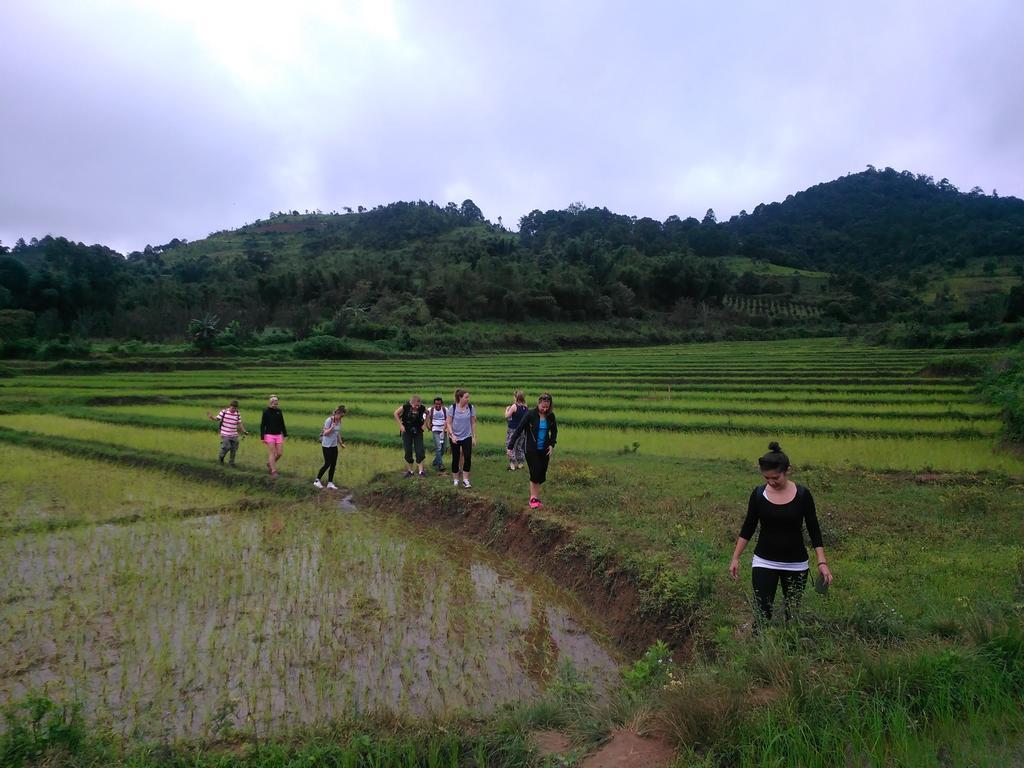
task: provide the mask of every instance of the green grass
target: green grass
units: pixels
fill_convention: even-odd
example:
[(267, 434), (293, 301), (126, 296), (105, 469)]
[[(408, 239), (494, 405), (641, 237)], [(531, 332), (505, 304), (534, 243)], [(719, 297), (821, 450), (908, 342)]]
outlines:
[(0, 463), (4, 468), (4, 477), (0, 484), (0, 533), (51, 529), (118, 520), (133, 520), (155, 515), (203, 514), (243, 503), (252, 506), (266, 503), (271, 497), (254, 488), (241, 497), (237, 490), (192, 482), (172, 472), (104, 465), (57, 451), (42, 451), (0, 443)]
[[(214, 370), (18, 376), (1, 379), (0, 580), (6, 623), (0, 657), (28, 675), (65, 664), (46, 692), (58, 703), (77, 698), (118, 730), (105, 736), (104, 721), (79, 718), (78, 746), (64, 745), (59, 727), (44, 758), (84, 766), (101, 753), (124, 765), (297, 765), (312, 758), (357, 765), (529, 765), (528, 729), (552, 726), (569, 732), (579, 756), (623, 724), (670, 734), (679, 748), (679, 765), (1003, 765), (1021, 761), (1024, 586), (1024, 458), (1000, 446), (995, 409), (980, 399), (971, 376), (918, 375), (944, 360), (989, 360), (987, 354), (883, 349), (827, 340), (292, 365)], [(674, 679), (640, 683), (641, 669), (628, 667), (625, 686), (597, 696), (585, 678), (552, 666), (550, 617), (515, 596), (514, 575), (495, 565), (434, 583), (460, 559), (437, 529), (410, 530), (381, 513), (344, 515), (308, 486), (322, 458), (314, 435), (337, 402), (348, 405), (339, 475), (345, 486), (442, 507), (463, 496), (513, 513), (526, 508), (526, 474), (505, 472), (501, 410), (517, 386), (554, 392), (561, 433), (537, 526), (556, 524), (571, 532), (565, 547), (611, 579), (633, 579), (642, 609), (675, 615), (691, 632)], [(725, 573), (749, 492), (760, 481), (755, 462), (771, 438), (780, 440), (815, 499), (836, 581), (826, 597), (807, 593), (800, 630), (774, 626), (761, 638), (750, 637), (749, 551), (740, 582)], [(401, 481), (402, 454), (391, 412), (412, 392), (449, 399), (456, 384), (470, 387), (480, 418), (471, 492), (453, 491), (447, 478)], [(408, 683), (423, 668), (459, 709), (513, 684), (482, 676), (461, 688), (462, 662), (431, 655), (440, 648), (460, 653), (471, 672), (498, 647), (527, 641), (540, 651), (547, 684), (520, 703), (471, 718), (418, 708)], [(205, 415), (236, 395), (251, 430), (270, 391), (280, 395), (291, 434), (276, 485), (266, 475), (264, 446), (247, 438), (233, 473), (215, 463), (219, 437)], [(353, 677), (366, 647), (399, 661), (398, 680)], [(460, 629), (420, 644), (393, 639), (418, 636), (384, 621), (400, 616)], [(89, 651), (111, 637), (130, 671), (124, 682)], [(275, 708), (274, 686), (288, 680), (308, 718)], [(383, 705), (382, 719), (331, 706), (341, 695)], [(195, 699), (198, 741), (182, 742), (181, 701)], [(259, 741), (259, 746), (217, 752), (217, 721), (233, 743)], [(251, 691), (252, 721), (228, 705), (241, 690)], [(0, 690), (0, 701), (16, 701), (34, 686)], [(515, 662), (491, 664), (507, 676)], [(496, 615), (521, 617), (503, 626)]]

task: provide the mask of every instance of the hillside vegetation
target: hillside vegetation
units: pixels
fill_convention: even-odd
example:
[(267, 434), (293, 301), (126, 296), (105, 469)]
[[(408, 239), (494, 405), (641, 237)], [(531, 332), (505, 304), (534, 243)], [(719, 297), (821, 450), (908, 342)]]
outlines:
[(950, 182), (888, 169), (872, 169), (817, 186), (720, 223), (711, 209), (701, 220), (671, 216), (662, 222), (580, 205), (522, 216), (517, 233), (487, 220), (475, 203), (398, 202), (357, 213), (277, 212), (262, 220), (191, 243), (178, 239), (123, 256), (101, 245), (87, 246), (50, 235), (0, 252), (0, 336), (5, 356), (65, 357), (88, 354), (88, 339), (154, 342), (192, 341), (201, 351), (237, 352), (254, 346), (310, 340), (293, 351), (305, 357), (344, 357), (349, 355), (520, 346), (538, 340), (563, 346), (781, 336), (860, 334), (874, 341), (915, 346), (982, 346), (1009, 343), (1021, 338), (1024, 312), (1024, 200), (957, 190)]

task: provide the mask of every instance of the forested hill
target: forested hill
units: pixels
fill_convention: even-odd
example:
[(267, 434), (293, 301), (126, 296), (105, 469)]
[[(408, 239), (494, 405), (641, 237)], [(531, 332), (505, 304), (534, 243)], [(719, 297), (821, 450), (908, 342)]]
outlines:
[(488, 221), (475, 203), (400, 202), (352, 213), (274, 212), (267, 219), (192, 242), (176, 239), (123, 257), (102, 246), (88, 246), (49, 236), (0, 251), (0, 336), (6, 356), (31, 353), (32, 341), (57, 337), (180, 340), (188, 334), (206, 347), (239, 348), (253, 342), (316, 337), (359, 340), (394, 350), (466, 337), (463, 323), (557, 322), (618, 331), (587, 336), (593, 343), (641, 332), (644, 339), (749, 338), (783, 333), (828, 334), (871, 331), (877, 339), (919, 344), (990, 344), (1019, 339), (1024, 308), (1024, 201), (973, 191), (963, 194), (947, 182), (897, 171), (872, 169), (823, 184), (719, 223), (710, 209), (702, 220), (672, 216), (662, 222), (575, 204), (561, 211), (534, 211), (520, 219), (518, 232)]
[(881, 171), (869, 170), (815, 186), (787, 198), (784, 202), (758, 205), (751, 214), (736, 216), (725, 225), (746, 256), (771, 260), (775, 263), (825, 270), (848, 269), (867, 272), (884, 266), (902, 268), (939, 264), (950, 259), (954, 267), (971, 258), (995, 259), (1008, 258), (1024, 259), (1024, 201), (1013, 197), (999, 198), (996, 191), (987, 196), (978, 186), (964, 194), (946, 179), (936, 182), (930, 177), (887, 168)]

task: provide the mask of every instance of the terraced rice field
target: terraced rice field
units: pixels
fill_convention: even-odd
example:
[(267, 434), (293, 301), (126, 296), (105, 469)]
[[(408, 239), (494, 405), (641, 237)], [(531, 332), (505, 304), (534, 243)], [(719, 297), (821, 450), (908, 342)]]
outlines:
[[(0, 460), (5, 468), (0, 487), (0, 705), (33, 690), (84, 701), (93, 717), (124, 733), (148, 738), (213, 737), (244, 730), (264, 735), (369, 710), (417, 716), (457, 711), (489, 712), (504, 703), (538, 696), (559, 664), (569, 661), (599, 687), (612, 684), (617, 663), (584, 610), (570, 598), (476, 549), (342, 503), (343, 495), (316, 494), (309, 484), (321, 462), (318, 429), (335, 404), (347, 405), (338, 483), (355, 490), (380, 473), (404, 469), (393, 411), (412, 393), (451, 400), (455, 386), (469, 388), (478, 418), (480, 477), (484, 486), (503, 466), (504, 409), (514, 388), (525, 388), (531, 403), (542, 390), (553, 394), (558, 418), (561, 481), (572, 482), (574, 512), (586, 516), (587, 473), (633, 467), (646, 456), (665, 462), (692, 460), (728, 461), (735, 477), (774, 439), (820, 479), (829, 468), (1024, 475), (1024, 459), (999, 449), (997, 413), (978, 398), (971, 380), (920, 374), (944, 352), (874, 349), (830, 340), (525, 354), (374, 362), (251, 364), (228, 370), (0, 378)], [(237, 397), (248, 429), (258, 431), (260, 411), (271, 393), (279, 395), (290, 433), (277, 482), (267, 477), (264, 448), (254, 436), (243, 440), (236, 469), (217, 465), (218, 431), (205, 415)], [(689, 562), (717, 563), (720, 543), (701, 529), (668, 528)], [(670, 518), (693, 504), (658, 498), (649, 504)], [(607, 503), (599, 524), (620, 525), (618, 505)], [(641, 476), (623, 497), (645, 493)]]
[(93, 721), (142, 740), (215, 739), (242, 732), (260, 736), (365, 713), (386, 712), (401, 716), (442, 716), (451, 712), (487, 713), (507, 702), (530, 700), (544, 690), (559, 664), (569, 663), (601, 689), (616, 677), (616, 661), (579, 621), (580, 607), (569, 597), (482, 550), (454, 540), (429, 537), (397, 520), (354, 510), (351, 505), (284, 499), (271, 492), (233, 489), (183, 478), (178, 473), (118, 465), (19, 446), (0, 445), (0, 456), (8, 470), (0, 486), (0, 606), (0, 706), (34, 693), (81, 702)]
[[(245, 422), (255, 429), (268, 394), (279, 394), (291, 436), (284, 468), (307, 476), (320, 455), (314, 437), (327, 414), (340, 401), (350, 409), (343, 429), (354, 449), (343, 455), (347, 482), (357, 485), (379, 470), (392, 465), (397, 436), (392, 411), (412, 393), (449, 402), (457, 385), (470, 389), (479, 422), (480, 452), (500, 452), (504, 436), (503, 410), (514, 388), (523, 387), (531, 400), (542, 391), (552, 392), (563, 431), (561, 450), (584, 455), (630, 452), (684, 458), (751, 459), (770, 438), (776, 438), (806, 466), (852, 466), (884, 470), (1022, 472), (1024, 461), (997, 449), (999, 423), (995, 409), (977, 399), (975, 382), (956, 377), (922, 377), (920, 369), (943, 356), (943, 352), (871, 349), (838, 341), (747, 343), (645, 349), (524, 354), (473, 358), (244, 366), (230, 372), (132, 373), (72, 377), (32, 376), (5, 382), (0, 390), (0, 406), (13, 413), (4, 419), (6, 429), (53, 438), (64, 437), (192, 458), (216, 450), (215, 430), (202, 415), (237, 396)], [(241, 452), (245, 467), (259, 468), (262, 449), (253, 443)]]

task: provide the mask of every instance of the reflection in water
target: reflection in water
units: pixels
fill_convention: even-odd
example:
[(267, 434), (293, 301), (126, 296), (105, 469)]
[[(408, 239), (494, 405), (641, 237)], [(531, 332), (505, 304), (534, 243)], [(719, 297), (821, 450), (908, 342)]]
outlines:
[(80, 698), (86, 711), (129, 734), (153, 737), (210, 736), (226, 729), (256, 729), (259, 733), (377, 709), (419, 716), (458, 710), (486, 713), (503, 703), (537, 696), (560, 661), (568, 660), (601, 690), (615, 677), (615, 662), (577, 622), (571, 604), (542, 581), (528, 581), (487, 552), (448, 540), (436, 543), (393, 521), (360, 513), (340, 515), (334, 510), (99, 526), (0, 541), (0, 600), (9, 619), (0, 625), (0, 704), (19, 698), (30, 690), (45, 690), (52, 698)]

